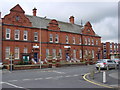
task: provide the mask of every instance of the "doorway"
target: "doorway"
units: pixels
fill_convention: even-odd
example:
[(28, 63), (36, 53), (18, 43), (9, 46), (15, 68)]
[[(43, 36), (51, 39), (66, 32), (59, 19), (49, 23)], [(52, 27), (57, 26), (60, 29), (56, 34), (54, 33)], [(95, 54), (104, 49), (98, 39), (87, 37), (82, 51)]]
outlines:
[(34, 59), (37, 63), (38, 61), (38, 53), (34, 53)]

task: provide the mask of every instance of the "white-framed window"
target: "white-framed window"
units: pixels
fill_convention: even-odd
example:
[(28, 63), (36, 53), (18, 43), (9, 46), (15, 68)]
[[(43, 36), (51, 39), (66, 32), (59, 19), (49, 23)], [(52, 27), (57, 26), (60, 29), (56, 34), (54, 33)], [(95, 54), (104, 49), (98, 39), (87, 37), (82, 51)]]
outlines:
[(54, 52), (52, 52), (53, 54), (52, 55), (54, 59), (56, 56), (56, 49), (51, 50)]
[(85, 37), (85, 45), (87, 45), (87, 39)]
[(34, 41), (38, 41), (38, 32), (34, 32)]
[(53, 42), (53, 35), (51, 33), (49, 36), (49, 41), (52, 42)]
[(66, 36), (66, 44), (70, 43), (69, 42), (69, 39), (67, 35)]
[(81, 59), (82, 57), (82, 51), (81, 49), (79, 53), (80, 57)]
[(92, 45), (94, 45), (94, 39), (92, 39)]
[(98, 45), (98, 40), (96, 40), (96, 45)]
[(58, 43), (59, 42), (59, 38), (58, 34), (56, 34), (55, 39), (55, 43)]
[(15, 59), (19, 59), (19, 47), (15, 47)]
[(6, 39), (10, 39), (10, 36), (11, 30), (7, 28), (6, 31)]
[(24, 40), (28, 40), (28, 31), (24, 31), (23, 38)]
[(94, 58), (94, 50), (92, 50), (92, 58)]
[(90, 38), (88, 38), (88, 45), (90, 45)]
[(26, 47), (24, 47), (24, 53), (28, 53), (28, 48)]
[(81, 44), (81, 38), (79, 38), (79, 44)]
[(62, 59), (62, 49), (59, 49), (60, 59)]
[(15, 30), (15, 40), (19, 40), (20, 38), (20, 30)]
[(5, 59), (9, 59), (10, 51), (10, 47), (6, 47), (5, 52)]
[(50, 56), (49, 55), (49, 49), (46, 49), (46, 57)]
[(73, 53), (73, 58), (76, 58), (76, 50), (74, 48)]
[(73, 44), (75, 44), (75, 37), (73, 37)]

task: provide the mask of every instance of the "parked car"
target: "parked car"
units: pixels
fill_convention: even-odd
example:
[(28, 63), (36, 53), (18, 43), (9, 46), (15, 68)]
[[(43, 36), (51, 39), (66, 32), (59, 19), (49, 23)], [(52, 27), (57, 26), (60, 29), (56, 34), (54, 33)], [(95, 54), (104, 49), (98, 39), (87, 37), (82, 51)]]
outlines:
[(3, 63), (1, 61), (0, 63), (0, 69), (4, 68), (3, 67)]
[(99, 59), (95, 65), (97, 70), (98, 69), (99, 69), (100, 66), (100, 69), (105, 69), (109, 70), (111, 68), (117, 68), (117, 63), (115, 63), (115, 61), (108, 59), (100, 59), (100, 61)]
[(120, 60), (120, 59), (114, 58), (116, 59), (112, 59), (114, 62), (115, 60), (115, 62), (119, 68)]

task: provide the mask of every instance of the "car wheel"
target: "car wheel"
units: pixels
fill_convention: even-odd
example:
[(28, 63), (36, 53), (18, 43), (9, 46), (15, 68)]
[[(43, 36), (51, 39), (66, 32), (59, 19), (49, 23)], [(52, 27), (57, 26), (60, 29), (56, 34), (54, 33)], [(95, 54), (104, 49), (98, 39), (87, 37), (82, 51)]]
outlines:
[(95, 68), (98, 70), (98, 67)]

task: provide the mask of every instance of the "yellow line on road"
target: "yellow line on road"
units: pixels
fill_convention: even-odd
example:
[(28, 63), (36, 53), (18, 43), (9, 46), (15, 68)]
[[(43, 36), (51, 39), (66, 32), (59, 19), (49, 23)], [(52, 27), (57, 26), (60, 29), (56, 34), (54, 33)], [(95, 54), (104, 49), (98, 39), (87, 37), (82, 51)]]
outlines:
[(87, 79), (86, 76), (90, 73), (88, 73), (84, 75), (83, 78), (85, 80), (96, 85), (108, 88), (114, 88), (106, 85), (104, 85), (97, 83), (96, 83)]

